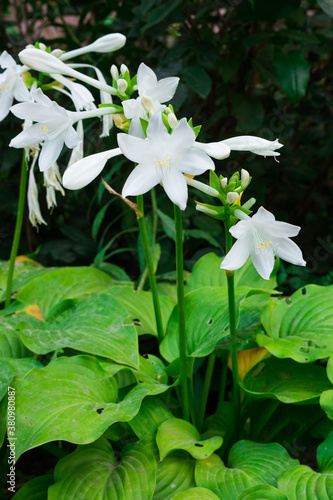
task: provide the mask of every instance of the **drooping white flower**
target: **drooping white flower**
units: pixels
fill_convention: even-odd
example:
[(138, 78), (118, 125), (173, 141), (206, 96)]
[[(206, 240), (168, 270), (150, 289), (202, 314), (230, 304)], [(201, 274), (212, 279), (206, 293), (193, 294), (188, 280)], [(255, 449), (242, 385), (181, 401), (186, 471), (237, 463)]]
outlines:
[(122, 197), (144, 194), (157, 184), (162, 183), (168, 197), (183, 210), (186, 208), (188, 193), (186, 180), (183, 174), (196, 175), (201, 174), (207, 170), (215, 168), (213, 161), (203, 152), (193, 147), (195, 139), (195, 133), (183, 117), (170, 136), (162, 120), (161, 113), (156, 113), (151, 117), (147, 130), (147, 140), (121, 133), (117, 136), (119, 146), (124, 155), (132, 161), (138, 163), (126, 181), (122, 193)]
[(80, 142), (80, 138), (72, 126), (73, 122), (68, 111), (61, 107), (55, 102), (50, 100), (39, 88), (31, 94), (36, 102), (28, 102), (15, 105), (11, 109), (14, 115), (24, 120), (29, 119), (36, 122), (25, 129), (9, 143), (11, 147), (20, 148), (28, 147), (43, 142), (42, 150), (39, 156), (39, 167), (41, 171), (44, 171), (52, 166), (56, 161), (65, 143), (68, 148), (73, 148)]
[(56, 199), (56, 191), (60, 191), (63, 196), (66, 196), (64, 190), (61, 184), (61, 178), (58, 165), (55, 162), (52, 167), (48, 169), (44, 172), (44, 185), (47, 191), (46, 198), (48, 209), (52, 209), (55, 206), (57, 206)]
[(36, 181), (34, 175), (34, 169), (37, 157), (37, 154), (33, 160), (29, 173), (27, 195), (27, 200), (29, 212), (29, 219), (32, 225), (36, 228), (38, 224), (47, 224), (43, 218), (40, 209), (38, 198), (38, 191)]
[(258, 155), (265, 156), (273, 156), (275, 157), (281, 154), (275, 151), (280, 148), (284, 146), (276, 139), (275, 141), (270, 141), (259, 137), (251, 136), (239, 136), (220, 141), (223, 144), (227, 145), (231, 150), (236, 151), (249, 151)]
[(123, 153), (119, 147), (114, 149), (91, 155), (80, 160), (68, 167), (63, 176), (63, 186), (67, 189), (74, 190), (83, 188), (91, 182), (101, 173), (109, 159)]
[(75, 82), (61, 75), (51, 75), (50, 76), (69, 89), (72, 99), (75, 104), (75, 108), (78, 110), (83, 110), (83, 109), (87, 110), (96, 109), (94, 102), (94, 98), (90, 91), (86, 87), (79, 83)]
[(305, 266), (306, 262), (304, 260), (300, 248), (289, 238), (298, 235), (300, 227), (284, 222), (276, 221), (274, 215), (261, 206), (258, 211), (254, 216), (250, 217), (240, 210), (235, 210), (235, 215), (241, 220), (234, 226), (230, 228), (230, 232), (237, 240), (222, 262), (221, 268), (228, 270), (236, 270), (243, 266), (250, 255), (254, 265), (261, 277), (268, 280), (273, 269), (275, 255), (288, 262), (296, 265)]
[(5, 51), (0, 56), (0, 67), (6, 70), (0, 75), (0, 121), (2, 121), (8, 114), (13, 103), (14, 98), (18, 101), (28, 101), (30, 97), (29, 92), (21, 76), (23, 68), (22, 66), (16, 64), (15, 60)]
[(148, 118), (148, 112), (142, 104), (142, 98), (146, 97), (150, 98), (153, 104), (153, 108), (154, 112), (163, 110), (166, 106), (161, 104), (171, 100), (176, 90), (179, 81), (179, 77), (170, 77), (162, 79), (158, 81), (155, 72), (143, 63), (141, 63), (138, 69), (137, 78), (137, 84), (139, 96), (135, 99), (130, 99), (122, 102), (126, 118), (131, 119), (131, 123), (128, 134), (143, 138), (144, 136), (139, 118)]

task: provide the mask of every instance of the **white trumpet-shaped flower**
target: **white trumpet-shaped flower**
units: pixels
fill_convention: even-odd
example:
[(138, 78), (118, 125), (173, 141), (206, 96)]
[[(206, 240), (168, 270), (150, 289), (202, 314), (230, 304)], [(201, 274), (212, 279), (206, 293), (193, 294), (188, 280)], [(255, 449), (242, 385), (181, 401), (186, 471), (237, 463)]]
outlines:
[(36, 228), (38, 224), (47, 224), (42, 216), (38, 199), (38, 190), (36, 182), (34, 175), (34, 169), (37, 157), (37, 155), (35, 155), (30, 169), (28, 181), (27, 198), (28, 207), (29, 211), (29, 219), (32, 225)]
[(119, 33), (114, 33), (106, 35), (99, 38), (90, 44), (68, 52), (63, 53), (59, 58), (63, 61), (68, 60), (83, 54), (93, 52), (103, 53), (107, 53), (112, 52), (118, 50), (124, 46), (126, 42), (126, 38), (123, 34)]
[(57, 206), (56, 199), (56, 191), (60, 191), (63, 196), (66, 196), (64, 190), (61, 184), (61, 177), (57, 163), (55, 163), (52, 167), (48, 169), (44, 172), (44, 185), (46, 188), (46, 193), (47, 191), (46, 197), (47, 205), (50, 210), (55, 206)]
[(24, 120), (29, 119), (36, 122), (25, 129), (10, 142), (10, 147), (21, 148), (29, 147), (43, 142), (42, 150), (39, 156), (39, 167), (41, 171), (44, 171), (52, 166), (56, 161), (61, 152), (64, 144), (71, 149), (75, 147), (80, 142), (80, 138), (72, 126), (74, 121), (71, 117), (77, 114), (66, 111), (55, 102), (50, 100), (39, 88), (31, 94), (35, 102), (30, 102), (14, 105), (11, 110), (15, 116)]
[(179, 82), (179, 77), (168, 77), (158, 81), (155, 72), (143, 63), (141, 63), (138, 69), (137, 78), (137, 84), (139, 96), (135, 99), (130, 99), (123, 102), (124, 113), (127, 119), (131, 119), (131, 123), (128, 134), (143, 138), (144, 136), (139, 118), (148, 118), (148, 110), (142, 105), (142, 97), (150, 98), (153, 105), (150, 109), (150, 115), (154, 112), (163, 110), (166, 106), (161, 104), (170, 101), (174, 95)]
[(8, 114), (13, 103), (14, 98), (18, 101), (27, 101), (31, 98), (29, 92), (21, 76), (23, 68), (22, 66), (16, 64), (15, 60), (5, 51), (0, 56), (0, 67), (6, 70), (0, 75), (0, 121), (2, 121)]
[(235, 210), (235, 216), (241, 219), (236, 225), (230, 228), (230, 232), (237, 240), (222, 262), (221, 268), (228, 270), (236, 270), (243, 266), (250, 255), (254, 265), (261, 277), (268, 280), (273, 269), (275, 255), (288, 262), (296, 265), (305, 266), (306, 262), (304, 260), (300, 248), (289, 238), (298, 235), (300, 227), (284, 222), (276, 221), (274, 215), (262, 207), (260, 207), (257, 213), (252, 217), (250, 217), (240, 210)]
[(147, 140), (124, 134), (118, 134), (118, 143), (121, 150), (126, 157), (138, 164), (126, 180), (122, 193), (122, 197), (144, 194), (156, 185), (161, 182), (170, 200), (184, 210), (186, 206), (188, 195), (187, 184), (183, 174), (196, 175), (201, 174), (209, 169), (215, 170), (214, 164), (207, 154), (193, 147), (195, 140), (195, 133), (183, 117), (170, 136), (162, 120), (161, 113), (155, 113), (150, 120), (147, 130)]
[(227, 145), (231, 150), (236, 151), (249, 151), (255, 154), (263, 156), (273, 156), (275, 157), (281, 154), (275, 151), (280, 148), (284, 146), (276, 139), (275, 141), (270, 141), (259, 137), (253, 136), (239, 136), (220, 141), (223, 144)]

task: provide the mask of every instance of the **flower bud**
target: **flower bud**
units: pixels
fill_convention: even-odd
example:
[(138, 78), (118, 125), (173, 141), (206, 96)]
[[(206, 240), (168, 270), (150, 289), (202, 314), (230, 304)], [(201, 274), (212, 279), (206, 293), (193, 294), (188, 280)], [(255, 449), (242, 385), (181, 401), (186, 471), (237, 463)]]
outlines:
[(196, 180), (189, 177), (185, 176), (185, 181), (186, 179), (187, 184), (211, 196), (217, 197), (220, 193), (215, 189), (208, 185)]
[(122, 95), (124, 95), (126, 90), (128, 86), (126, 80), (122, 79), (118, 79), (117, 84), (119, 93)]
[(255, 203), (256, 203), (256, 199), (252, 197), (253, 198), (251, 198), (242, 205), (245, 208), (249, 210), (250, 210)]
[(111, 67), (111, 75), (114, 80), (118, 80), (119, 76), (119, 73), (117, 67), (113, 64)]
[(178, 121), (174, 113), (173, 114), (172, 112), (167, 115), (168, 122), (172, 130), (177, 126), (178, 122)]
[(244, 169), (241, 169), (241, 186), (244, 188), (246, 188), (249, 182), (250, 176), (248, 171)]
[(61, 59), (64, 61), (83, 54), (91, 52), (107, 53), (112, 52), (121, 48), (125, 45), (126, 41), (126, 37), (119, 33), (115, 33), (107, 35), (101, 37), (94, 42), (86, 46), (64, 53)]
[(29, 44), (25, 47), (28, 49), (29, 47), (29, 49), (34, 48), (36, 47), (32, 44)]
[(56, 49), (52, 51), (51, 54), (52, 55), (58, 58), (59, 58), (63, 55), (64, 51), (60, 49)]
[(129, 73), (128, 67), (125, 64), (121, 64), (120, 69), (121, 74), (124, 76), (127, 71)]
[(47, 48), (45, 44), (41, 42), (39, 42), (39, 49), (45, 51), (46, 51), (46, 47)]
[(234, 192), (230, 192), (228, 193), (227, 194), (227, 202), (231, 205), (239, 198), (239, 194)]
[(228, 178), (227, 177), (223, 177), (225, 178), (222, 178), (220, 182), (221, 186), (223, 189), (227, 186), (228, 182)]
[(218, 213), (218, 212), (207, 207), (206, 206), (197, 204), (196, 206), (196, 210), (206, 214), (209, 215), (217, 215)]
[(156, 110), (153, 100), (148, 96), (143, 96), (141, 100), (141, 103), (145, 110), (152, 115)]

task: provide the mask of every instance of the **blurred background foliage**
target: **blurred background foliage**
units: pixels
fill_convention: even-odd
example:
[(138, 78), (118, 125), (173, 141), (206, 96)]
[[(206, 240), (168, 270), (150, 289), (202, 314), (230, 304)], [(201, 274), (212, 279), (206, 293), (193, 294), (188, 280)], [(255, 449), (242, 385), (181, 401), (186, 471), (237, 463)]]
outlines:
[[(333, 35), (333, 0), (281, 0), (270, 3), (266, 0), (190, 1), (133, 0), (92, 2), (88, 0), (27, 1), (3, 0), (0, 22), (0, 51), (7, 50), (13, 57), (29, 43), (42, 42), (53, 48), (74, 49), (110, 32), (122, 32), (128, 40), (124, 49), (110, 55), (94, 54), (83, 56), (80, 61), (98, 65), (108, 79), (111, 65), (125, 63), (133, 76), (142, 60), (157, 72), (158, 77), (179, 76), (181, 81), (172, 103), (178, 117), (192, 117), (194, 125), (202, 124), (199, 141), (217, 141), (237, 135), (258, 135), (270, 140), (278, 139), (284, 144), (279, 162), (247, 153), (232, 153), (229, 159), (215, 163), (217, 173), (228, 177), (235, 171), (245, 167), (254, 178), (245, 198), (255, 196), (258, 206), (263, 205), (279, 219), (302, 226), (298, 241), (308, 263), (307, 269), (281, 265), (279, 279), (281, 290), (290, 291), (306, 283), (333, 283), (332, 260), (333, 249), (332, 232), (333, 86), (332, 75)], [(20, 253), (29, 254), (46, 266), (92, 264), (114, 273), (121, 272), (114, 265), (123, 267), (131, 279), (137, 279), (144, 268), (142, 252), (134, 213), (116, 197), (111, 198), (99, 181), (78, 192), (66, 192), (64, 199), (58, 194), (58, 207), (48, 215), (40, 176), (40, 202), (47, 225), (36, 231), (25, 217)], [(20, 131), (20, 122), (9, 115), (0, 125), (0, 192), (1, 199), (0, 258), (8, 260), (15, 222), (20, 168), (20, 151), (8, 147), (11, 138)], [(212, 250), (222, 255), (224, 243), (220, 223), (195, 211), (194, 197), (200, 201), (212, 202), (209, 198), (190, 191), (188, 207), (184, 215), (185, 235), (185, 264), (188, 271), (201, 255)], [(174, 271), (172, 207), (159, 185), (156, 189), (158, 212), (152, 210), (155, 200), (146, 195), (145, 201), (150, 219), (151, 242), (156, 242), (155, 253), (159, 276)], [(115, 146), (118, 129), (114, 128), (108, 140), (100, 140), (101, 128), (97, 120), (85, 124), (85, 155)], [(118, 193), (132, 167), (124, 160), (109, 162), (102, 174)], [(59, 162), (62, 172), (66, 167), (69, 153), (65, 150)]]

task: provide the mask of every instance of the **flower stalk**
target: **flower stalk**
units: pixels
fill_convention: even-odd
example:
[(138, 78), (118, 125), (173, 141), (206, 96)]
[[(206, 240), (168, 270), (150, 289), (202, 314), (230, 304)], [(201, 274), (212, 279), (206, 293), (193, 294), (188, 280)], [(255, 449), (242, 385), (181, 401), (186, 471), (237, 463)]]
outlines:
[(146, 223), (144, 215), (144, 210), (143, 195), (137, 195), (137, 204), (138, 208), (142, 215), (138, 217), (139, 229), (142, 240), (148, 273), (150, 286), (152, 293), (156, 324), (157, 331), (159, 344), (161, 343), (164, 337), (164, 333), (163, 326), (161, 310), (155, 274), (153, 261), (148, 235)]
[(179, 341), (180, 363), (181, 398), (181, 401), (184, 421), (185, 420), (189, 421), (189, 396), (188, 383), (187, 362), (186, 355), (187, 351), (186, 346), (186, 333), (185, 312), (184, 289), (183, 262), (183, 246), (182, 217), (181, 210), (175, 203), (174, 208), (175, 227), (176, 235), (176, 262), (177, 284), (178, 319), (179, 323)]
[(7, 280), (6, 292), (5, 307), (9, 306), (11, 302), (12, 285), (14, 272), (15, 268), (15, 261), (17, 256), (19, 243), (20, 242), (23, 219), (24, 212), (28, 172), (27, 169), (26, 153), (23, 149), (22, 156), (21, 177), (20, 184), (19, 197), (17, 215), (15, 228), (13, 241), (9, 263), (9, 267), (8, 271)]

